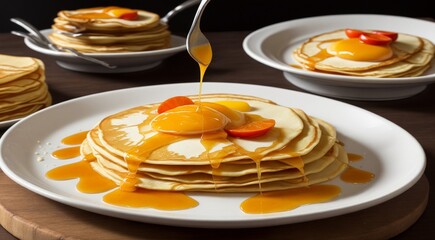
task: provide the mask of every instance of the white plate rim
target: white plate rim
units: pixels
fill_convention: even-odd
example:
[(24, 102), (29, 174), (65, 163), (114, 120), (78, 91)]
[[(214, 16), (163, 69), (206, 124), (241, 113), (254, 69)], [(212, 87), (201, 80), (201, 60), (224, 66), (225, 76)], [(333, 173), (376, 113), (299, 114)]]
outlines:
[[(261, 50), (261, 45), (265, 39), (283, 30), (291, 30), (296, 27), (305, 26), (309, 27), (317, 25), (328, 26), (328, 31), (336, 30), (338, 28), (328, 23), (338, 21), (345, 23), (349, 23), (349, 25), (340, 25), (341, 29), (347, 26), (352, 27), (352, 24), (364, 24), (364, 19), (375, 19), (379, 24), (395, 22), (397, 26), (408, 26), (400, 24), (396, 21), (405, 22), (408, 24), (421, 25), (430, 29), (435, 27), (435, 22), (426, 20), (400, 16), (380, 14), (338, 14), (334, 15), (326, 15), (302, 18), (298, 19), (281, 22), (269, 25), (256, 30), (248, 34), (244, 39), (242, 44), (243, 48), (248, 55), (259, 62), (271, 67), (294, 74), (301, 75), (305, 77), (313, 77), (319, 79), (326, 79), (338, 82), (351, 83), (367, 83), (377, 85), (406, 85), (410, 84), (415, 85), (430, 83), (435, 81), (435, 74), (425, 75), (415, 77), (395, 78), (376, 78), (372, 77), (368, 78), (351, 76), (345, 76), (307, 71), (292, 67), (277, 61), (268, 56), (265, 52)], [(435, 67), (435, 61), (433, 61), (432, 68)], [(435, 42), (435, 37), (429, 40)], [(306, 37), (299, 40), (306, 40)], [(424, 36), (424, 32), (419, 34)], [(319, 35), (321, 32), (317, 32)]]
[[(283, 99), (279, 95), (286, 94), (291, 97), (307, 99), (311, 102), (323, 103), (363, 114), (370, 119), (374, 119), (401, 136), (400, 140), (406, 141), (409, 150), (415, 154), (414, 159), (416, 166), (405, 175), (406, 179), (402, 179), (401, 185), (396, 187), (383, 196), (371, 196), (370, 201), (355, 203), (348, 202), (339, 199), (340, 206), (333, 209), (322, 209), (294, 216), (288, 212), (267, 215), (244, 216), (241, 220), (239, 217), (232, 219), (211, 218), (202, 216), (181, 215), (170, 213), (157, 213), (151, 210), (151, 212), (139, 213), (126, 209), (109, 206), (102, 206), (91, 202), (81, 201), (60, 195), (28, 181), (10, 168), (11, 160), (5, 156), (5, 148), (12, 143), (7, 140), (20, 131), (21, 126), (32, 123), (33, 119), (40, 118), (60, 109), (73, 106), (85, 102), (89, 103), (115, 96), (122, 96), (126, 97), (144, 92), (151, 93), (165, 90), (163, 98), (168, 97), (175, 92), (182, 94), (197, 94), (194, 89), (198, 89), (198, 83), (181, 83), (177, 84), (167, 84), (117, 90), (89, 95), (66, 101), (46, 108), (38, 112), (29, 115), (7, 130), (0, 140), (0, 167), (6, 175), (20, 185), (34, 192), (51, 199), (65, 204), (89, 211), (105, 215), (133, 220), (166, 225), (190, 227), (221, 228), (244, 228), (270, 226), (294, 223), (330, 217), (352, 212), (376, 205), (388, 200), (402, 193), (414, 185), (423, 174), (426, 163), (425, 153), (415, 138), (397, 125), (375, 114), (360, 108), (335, 100), (300, 92), (268, 86), (236, 83), (204, 83), (203, 88), (204, 93), (210, 92), (217, 93), (227, 92), (253, 94), (258, 93), (262, 97), (272, 93), (271, 98)], [(131, 100), (124, 100), (119, 106), (127, 107), (132, 104)], [(364, 191), (370, 192), (370, 186)], [(300, 102), (296, 104), (312, 104)], [(44, 182), (48, 179), (40, 179)], [(319, 110), (319, 114), (324, 110)]]
[[(175, 53), (183, 51), (187, 48), (185, 44), (178, 44), (165, 49), (145, 51), (132, 52), (120, 53), (84, 53), (84, 55), (88, 55), (93, 57), (106, 58), (113, 58), (136, 57), (150, 57), (158, 55), (163, 55)], [(27, 39), (24, 39), (25, 44), (30, 48), (35, 51), (45, 54), (53, 56), (62, 57), (74, 57), (72, 53), (66, 52), (58, 52), (48, 48), (35, 44)], [(177, 35), (172, 34), (171, 37), (173, 41), (180, 42), (185, 42), (185, 38)], [(52, 29), (44, 29), (40, 32), (46, 36), (52, 32)]]

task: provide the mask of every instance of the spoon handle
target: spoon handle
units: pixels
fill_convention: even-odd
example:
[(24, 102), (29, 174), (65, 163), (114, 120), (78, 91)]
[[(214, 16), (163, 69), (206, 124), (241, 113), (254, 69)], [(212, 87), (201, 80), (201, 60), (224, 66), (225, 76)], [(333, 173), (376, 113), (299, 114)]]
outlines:
[(201, 0), (188, 0), (184, 2), (177, 6), (172, 10), (168, 12), (165, 16), (160, 19), (161, 22), (167, 24), (170, 19), (175, 15), (185, 9), (194, 5), (198, 4)]
[(12, 34), (19, 36), (24, 37), (35, 43), (35, 42), (39, 44), (47, 47), (55, 51), (64, 52), (68, 52), (81, 59), (95, 63), (111, 69), (117, 68), (117, 66), (112, 65), (104, 61), (85, 55), (74, 49), (70, 48), (65, 48), (57, 46), (50, 41), (50, 40), (31, 24), (24, 20), (19, 18), (11, 18), (10, 20), (15, 23), (27, 30), (31, 34), (26, 34), (21, 32), (13, 31), (12, 30)]
[(92, 62), (102, 65), (108, 68), (113, 69), (117, 68), (117, 66), (113, 65), (110, 64), (104, 61), (91, 57), (87, 56), (72, 48), (58, 48), (58, 49), (72, 53), (74, 55), (79, 58)]
[(37, 37), (41, 40), (47, 44), (50, 44), (50, 41), (37, 29), (32, 25), (26, 21), (20, 18), (11, 18), (10, 20), (18, 25), (22, 27), (32, 34)]

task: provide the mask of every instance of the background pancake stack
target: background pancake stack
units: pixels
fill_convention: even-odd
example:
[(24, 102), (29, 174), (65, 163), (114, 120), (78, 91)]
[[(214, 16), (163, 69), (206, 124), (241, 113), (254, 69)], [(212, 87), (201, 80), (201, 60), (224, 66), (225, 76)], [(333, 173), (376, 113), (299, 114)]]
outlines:
[(6, 55), (0, 55), (0, 121), (10, 120), (26, 116), (38, 110), (51, 105), (51, 96), (45, 81), (45, 70), (43, 62), (38, 59), (30, 57), (22, 57)]
[(146, 189), (174, 191), (239, 192), (251, 192), (280, 190), (301, 187), (323, 182), (336, 177), (346, 169), (348, 163), (347, 154), (344, 147), (337, 138), (335, 128), (322, 120), (309, 116), (301, 110), (281, 106), (264, 99), (249, 96), (231, 95), (203, 95), (200, 103), (239, 102), (248, 103), (251, 109), (243, 114), (276, 120), (276, 126), (265, 135), (246, 139), (217, 134), (214, 138), (204, 140), (201, 134), (185, 136), (168, 134), (164, 135), (150, 128), (150, 123), (157, 115), (156, 110), (159, 104), (145, 105), (125, 110), (102, 119), (88, 134), (87, 139), (83, 142), (81, 150), (84, 159), (92, 159), (91, 165), (99, 173), (113, 180), (122, 187), (127, 183)]
[[(54, 43), (60, 46), (73, 48), (81, 52), (92, 53), (106, 53), (143, 51), (161, 49), (169, 47), (171, 35), (167, 25), (160, 22), (160, 16), (154, 13), (142, 10), (137, 10), (137, 18), (130, 20), (113, 17), (114, 18), (99, 18), (100, 14), (112, 9), (122, 9), (117, 7), (100, 7), (96, 8), (90, 8), (67, 11), (69, 10), (59, 11), (52, 27), (53, 33), (48, 36)], [(80, 33), (80, 36), (76, 36), (68, 35), (68, 33)]]
[(405, 77), (413, 77), (421, 75), (430, 68), (435, 51), (433, 43), (426, 39), (421, 37), (408, 34), (399, 33), (397, 40), (391, 43), (390, 45), (393, 52), (393, 56), (385, 60), (379, 61), (360, 61), (345, 59), (329, 54), (327, 50), (330, 45), (338, 41), (348, 38), (344, 30), (336, 30), (338, 31), (329, 32), (314, 36), (301, 44), (293, 53), (293, 57), (304, 69), (321, 72), (353, 76), (364, 77), (394, 78)]

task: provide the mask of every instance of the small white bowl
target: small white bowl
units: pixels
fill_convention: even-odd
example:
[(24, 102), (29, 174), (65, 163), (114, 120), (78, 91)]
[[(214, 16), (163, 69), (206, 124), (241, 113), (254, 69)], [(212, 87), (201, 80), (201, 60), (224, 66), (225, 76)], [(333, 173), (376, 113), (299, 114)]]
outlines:
[(435, 31), (430, 31), (435, 28), (435, 22), (405, 17), (384, 15), (364, 14), (344, 14), (342, 15), (330, 15), (298, 19), (275, 24), (262, 28), (251, 33), (244, 39), (243, 48), (248, 55), (261, 63), (283, 71), (285, 78), (294, 85), (309, 92), (330, 97), (357, 100), (390, 100), (406, 98), (420, 93), (431, 83), (435, 82), (435, 61), (433, 61), (430, 69), (421, 76), (401, 78), (379, 78), (347, 76), (309, 71), (290, 66), (297, 63), (291, 57), (293, 50), (310, 37), (329, 31), (346, 28), (367, 29), (377, 29), (412, 34), (423, 37), (435, 43)]
[[(186, 39), (180, 36), (172, 35), (171, 38), (171, 47), (165, 49), (148, 51), (121, 53), (87, 53), (85, 54), (107, 62), (112, 65), (116, 65), (117, 68), (112, 69), (78, 58), (72, 54), (67, 52), (58, 52), (43, 46), (37, 45), (27, 39), (24, 40), (25, 44), (31, 49), (37, 52), (51, 56), (55, 59), (58, 65), (66, 69), (83, 72), (104, 73), (112, 73), (133, 72), (145, 70), (153, 68), (157, 66), (165, 59), (175, 54), (187, 50), (185, 45)], [(50, 29), (46, 29), (41, 31), (46, 37), (52, 30)]]

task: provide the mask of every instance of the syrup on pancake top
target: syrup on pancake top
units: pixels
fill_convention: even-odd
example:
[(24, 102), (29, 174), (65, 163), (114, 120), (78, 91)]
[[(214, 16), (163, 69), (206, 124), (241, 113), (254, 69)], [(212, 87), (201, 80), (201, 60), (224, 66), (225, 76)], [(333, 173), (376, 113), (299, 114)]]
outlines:
[(417, 76), (423, 74), (430, 66), (434, 53), (434, 47), (431, 41), (424, 38), (408, 34), (394, 32), (375, 30), (345, 29), (335, 31), (326, 33), (315, 36), (309, 39), (293, 52), (293, 58), (301, 65), (295, 65), (295, 67), (300, 67), (307, 70), (338, 74), (357, 76), (384, 77), (404, 77)]
[[(161, 49), (169, 47), (171, 34), (167, 24), (161, 24), (159, 15), (148, 11), (136, 9), (132, 9), (115, 6), (103, 7), (88, 8), (73, 10), (67, 10), (59, 11), (52, 26), (53, 32), (48, 36), (52, 41), (60, 46), (73, 48), (82, 52), (131, 52)], [(70, 35), (75, 33), (80, 33), (80, 35)]]

